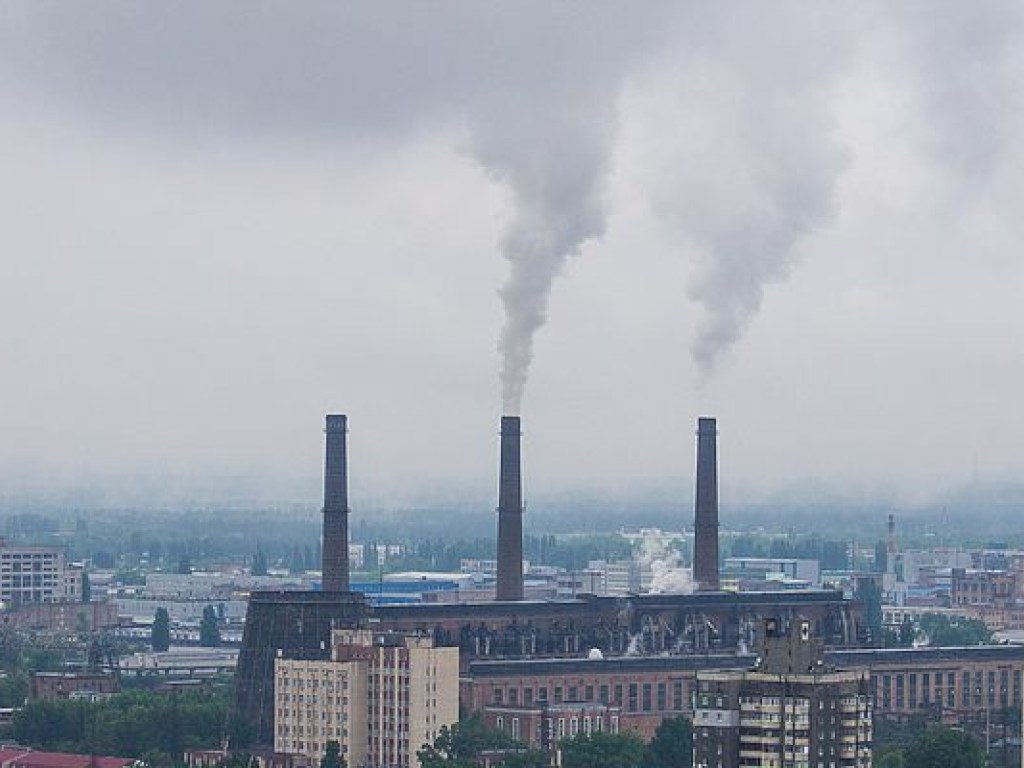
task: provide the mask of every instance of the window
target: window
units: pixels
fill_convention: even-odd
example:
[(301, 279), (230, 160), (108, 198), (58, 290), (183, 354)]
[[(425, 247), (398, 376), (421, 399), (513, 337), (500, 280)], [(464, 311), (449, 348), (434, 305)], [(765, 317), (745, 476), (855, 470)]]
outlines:
[(638, 683), (629, 683), (629, 695), (628, 710), (635, 713), (638, 709)]

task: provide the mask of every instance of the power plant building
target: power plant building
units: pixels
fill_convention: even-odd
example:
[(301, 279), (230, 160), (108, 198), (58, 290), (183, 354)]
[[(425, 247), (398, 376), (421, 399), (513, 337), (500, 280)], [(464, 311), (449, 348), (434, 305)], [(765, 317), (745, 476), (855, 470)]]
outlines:
[[(310, 738), (307, 723), (297, 721), (295, 700), (281, 700), (284, 670), (294, 676), (338, 674), (338, 668), (317, 666), (346, 662), (334, 652), (333, 631), (365, 629), (431, 639), (433, 652), (450, 651), (464, 675), (474, 662), (530, 660), (539, 664), (562, 660), (577, 661), (595, 651), (606, 658), (661, 655), (665, 664), (688, 664), (690, 659), (730, 656), (751, 646), (762, 619), (789, 622), (799, 615), (812, 623), (814, 634), (833, 647), (856, 647), (868, 635), (861, 608), (833, 589), (735, 593), (719, 591), (716, 425), (714, 418), (699, 419), (695, 516), (695, 578), (702, 588), (694, 594), (629, 594), (603, 597), (582, 593), (564, 600), (524, 600), (522, 532), (523, 506), (519, 416), (501, 418), (498, 506), (497, 600), (477, 603), (439, 603), (374, 605), (362, 594), (349, 591), (347, 532), (348, 512), (345, 416), (328, 416), (325, 466), (323, 591), (251, 593), (237, 672), (237, 710), (254, 728), (254, 744), (264, 747), (279, 740), (282, 750), (319, 755), (327, 738), (322, 732)], [(575, 700), (567, 682), (560, 701), (553, 685), (545, 705), (565, 713), (540, 725), (516, 715), (495, 713), (508, 728), (524, 729), (539, 739), (558, 738), (561, 719), (565, 728), (614, 730), (630, 711), (632, 691), (627, 683), (620, 699), (593, 699)], [(642, 708), (650, 693), (653, 702), (676, 701), (675, 683), (663, 691), (653, 679), (649, 690), (642, 686), (635, 691)], [(383, 748), (368, 746), (367, 761), (412, 758), (408, 750)], [(504, 705), (530, 707), (523, 699), (504, 699)], [(534, 707), (542, 701), (540, 683), (533, 687)], [(439, 726), (447, 714), (439, 711), (431, 714)], [(306, 677), (303, 682), (325, 683), (327, 677)], [(359, 764), (352, 751), (346, 759), (349, 765)], [(298, 727), (303, 728), (302, 747), (298, 747)]]

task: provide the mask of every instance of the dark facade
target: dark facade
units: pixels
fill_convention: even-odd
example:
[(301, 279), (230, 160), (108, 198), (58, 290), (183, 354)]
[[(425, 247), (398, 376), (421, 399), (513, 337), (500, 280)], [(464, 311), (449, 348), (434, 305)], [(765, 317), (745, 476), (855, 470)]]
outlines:
[(349, 587), (348, 528), (348, 490), (347, 467), (347, 417), (343, 415), (327, 415), (326, 420), (326, 449), (325, 454), (322, 561), (323, 577), (323, 591), (328, 592), (347, 592)]
[(748, 671), (698, 671), (694, 713), (694, 768), (740, 768), (744, 766), (776, 765), (782, 768), (818, 765), (842, 768), (870, 768), (872, 757), (872, 699), (867, 673), (855, 671), (838, 672), (828, 668), (820, 640), (813, 636), (810, 621), (798, 620), (784, 625), (773, 619), (766, 620), (756, 667)]
[(717, 466), (717, 436), (716, 419), (702, 416), (698, 421), (695, 496), (695, 533), (693, 579), (701, 590), (719, 590), (718, 499)]
[(332, 629), (360, 625), (368, 616), (368, 607), (360, 593), (297, 592), (255, 592), (250, 597), (236, 673), (236, 707), (243, 720), (253, 728), (252, 738), (255, 745), (264, 746), (273, 745), (274, 687), (274, 659), (279, 655), (292, 659), (330, 659), (330, 634)]
[(280, 592), (255, 593), (251, 598), (238, 666), (237, 708), (246, 720), (256, 725), (257, 744), (269, 744), (273, 735), (273, 661), (279, 650), (287, 658), (328, 658), (331, 628), (362, 625), (381, 630), (430, 634), (438, 646), (458, 646), (464, 672), (474, 660), (580, 658), (594, 648), (609, 656), (622, 656), (628, 652), (665, 655), (674, 658), (733, 652), (742, 647), (752, 647), (763, 616), (788, 621), (799, 615), (809, 618), (816, 633), (835, 646), (852, 646), (865, 631), (859, 605), (844, 600), (840, 592), (824, 590), (769, 593), (710, 593), (672, 596), (650, 595), (621, 598), (583, 598), (572, 601), (368, 606), (359, 594)]
[(497, 570), (496, 599), (500, 601), (518, 601), (523, 599), (522, 536), (522, 518), (523, 514), (521, 470), (521, 439), (520, 418), (516, 416), (503, 416), (501, 420), (500, 443)]

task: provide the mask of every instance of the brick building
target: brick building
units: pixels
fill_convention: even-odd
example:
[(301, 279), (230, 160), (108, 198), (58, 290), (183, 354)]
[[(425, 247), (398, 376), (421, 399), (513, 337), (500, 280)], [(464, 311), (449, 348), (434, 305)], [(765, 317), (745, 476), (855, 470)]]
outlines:
[[(460, 687), (463, 710), (481, 714), (488, 724), (511, 734), (514, 726), (523, 740), (535, 747), (545, 747), (549, 712), (570, 705), (578, 710), (576, 728), (582, 730), (589, 714), (592, 729), (633, 731), (648, 740), (665, 717), (683, 715), (693, 718), (698, 674), (712, 670), (743, 671), (754, 666), (755, 655), (703, 654), (699, 655), (548, 659), (471, 662)], [(876, 716), (903, 719), (916, 714), (953, 725), (968, 723), (986, 711), (997, 713), (1021, 700), (1021, 678), (1024, 671), (1024, 647), (1015, 645), (959, 647), (844, 650), (826, 652), (825, 661), (828, 666), (866, 679)], [(564, 715), (566, 732), (571, 732), (573, 715)]]

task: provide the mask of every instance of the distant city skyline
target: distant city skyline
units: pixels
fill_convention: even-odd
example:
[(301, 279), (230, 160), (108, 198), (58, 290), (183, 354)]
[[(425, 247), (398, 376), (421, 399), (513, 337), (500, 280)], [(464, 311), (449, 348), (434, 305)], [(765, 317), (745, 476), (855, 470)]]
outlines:
[(718, 417), (722, 505), (799, 491), (925, 505), (957, 488), (1015, 483), (1024, 475), (1024, 410), (1014, 407), (1023, 381), (1021, 228), (1024, 11), (1010, 2), (851, 3), (819, 9), (796, 3), (653, 3), (641, 18), (620, 4), (272, 4), (253, 9), (199, 2), (145, 8), (108, 1), (76, 6), (15, 1), (0, 7), (0, 135), (8, 160), (0, 186), (5, 225), (0, 232), (0, 480), (13, 489), (77, 487), (141, 475), (193, 494), (212, 478), (261, 477), (273, 493), (307, 488), (322, 472), (324, 414), (347, 413), (353, 490), (389, 498), (438, 489), (496, 489), (498, 420), (504, 410), (522, 411), (525, 494), (573, 489), (692, 488), (695, 418)]

